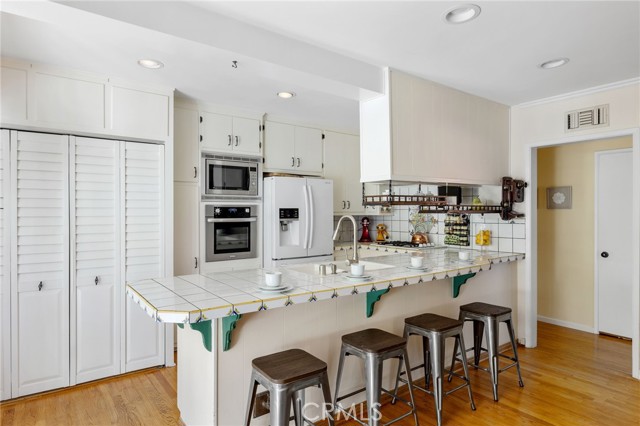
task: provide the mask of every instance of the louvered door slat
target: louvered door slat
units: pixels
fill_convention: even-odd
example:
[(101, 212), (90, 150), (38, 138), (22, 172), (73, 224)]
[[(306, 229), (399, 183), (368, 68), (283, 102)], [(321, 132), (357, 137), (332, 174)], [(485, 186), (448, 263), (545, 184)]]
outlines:
[(83, 138), (75, 138), (72, 155), (72, 187), (73, 265), (75, 296), (75, 331), (76, 345), (75, 382), (80, 383), (120, 373), (120, 311), (122, 292), (120, 281), (120, 234), (118, 221), (120, 216), (119, 153), (120, 142)]
[(9, 250), (10, 242), (7, 218), (10, 209), (9, 190), (10, 181), (9, 176), (9, 158), (10, 134), (8, 130), (1, 130), (0, 139), (0, 335), (0, 399), (4, 400), (11, 398), (11, 348), (10, 344), (11, 328), (10, 303), (11, 299), (10, 288), (10, 255)]
[(11, 152), (13, 175), (12, 188), (14, 195), (14, 236), (12, 262), (16, 267), (13, 273), (15, 309), (11, 313), (16, 326), (12, 338), (12, 353), (13, 397), (20, 396), (69, 385), (69, 279), (68, 176), (68, 136), (63, 136), (23, 132), (12, 132)]
[[(162, 203), (164, 191), (164, 161), (163, 146), (126, 142), (124, 155), (120, 156), (125, 163), (122, 186), (124, 205), (123, 216), (124, 224), (123, 235), (125, 243), (124, 262), (126, 281), (131, 282), (164, 276), (163, 217)], [(129, 299), (127, 300), (126, 314), (127, 318), (126, 355), (126, 371), (164, 364), (164, 340), (161, 326), (157, 324)]]

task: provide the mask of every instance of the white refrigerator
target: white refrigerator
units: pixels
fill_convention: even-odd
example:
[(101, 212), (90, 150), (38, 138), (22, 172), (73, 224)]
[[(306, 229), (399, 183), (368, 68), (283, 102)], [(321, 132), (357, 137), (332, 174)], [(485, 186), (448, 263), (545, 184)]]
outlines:
[(333, 180), (299, 177), (266, 177), (264, 181), (264, 223), (263, 254), (265, 268), (281, 266), (281, 265), (333, 261)]

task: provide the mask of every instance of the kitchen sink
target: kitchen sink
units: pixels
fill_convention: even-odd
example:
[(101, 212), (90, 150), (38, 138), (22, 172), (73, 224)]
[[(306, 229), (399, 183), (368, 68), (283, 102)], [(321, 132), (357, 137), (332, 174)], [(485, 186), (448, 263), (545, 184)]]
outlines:
[[(307, 264), (286, 265), (287, 269), (312, 275), (319, 275), (319, 270), (318, 266), (321, 263), (311, 263)], [(359, 263), (365, 266), (365, 271), (368, 272), (395, 267), (391, 265), (380, 263), (360, 260)], [(336, 273), (338, 274), (348, 272), (348, 268), (344, 261), (335, 261), (333, 262), (337, 267)], [(327, 265), (327, 269), (326, 275), (331, 275), (330, 269)], [(331, 262), (326, 262), (321, 264), (328, 265)]]
[(386, 264), (367, 261), (361, 261), (363, 260), (359, 261), (360, 264), (365, 266), (365, 271), (372, 271), (390, 268), (394, 268), (394, 265), (390, 265)]

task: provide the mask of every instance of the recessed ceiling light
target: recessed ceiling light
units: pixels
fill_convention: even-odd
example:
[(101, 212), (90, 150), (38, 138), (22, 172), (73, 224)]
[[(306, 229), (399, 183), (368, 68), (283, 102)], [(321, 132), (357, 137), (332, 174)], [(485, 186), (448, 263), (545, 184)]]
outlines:
[(140, 66), (150, 69), (159, 69), (164, 67), (163, 63), (157, 60), (151, 59), (141, 59), (137, 61)]
[(475, 18), (480, 14), (481, 10), (479, 6), (474, 4), (469, 4), (456, 7), (447, 11), (444, 16), (444, 20), (449, 23), (454, 24), (458, 24), (467, 22)]
[(285, 99), (289, 99), (295, 96), (295, 93), (291, 92), (278, 92), (277, 95), (278, 96), (281, 98)]
[(559, 67), (564, 65), (569, 62), (569, 58), (559, 58), (548, 61), (547, 61), (539, 65), (540, 68), (546, 69), (550, 69)]

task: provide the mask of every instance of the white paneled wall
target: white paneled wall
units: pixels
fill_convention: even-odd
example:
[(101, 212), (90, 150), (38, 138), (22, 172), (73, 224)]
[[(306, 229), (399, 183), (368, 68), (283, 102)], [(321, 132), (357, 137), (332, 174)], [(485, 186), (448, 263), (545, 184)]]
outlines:
[[(160, 145), (144, 144), (125, 142), (121, 153), (122, 167), (121, 186), (124, 192), (123, 229), (122, 229), (125, 253), (124, 260), (124, 277), (127, 283), (149, 278), (164, 277), (164, 225), (163, 220), (164, 166), (164, 147)], [(156, 365), (164, 364), (164, 343), (163, 328), (151, 318), (131, 300), (127, 297), (126, 308), (126, 339), (125, 372)]]
[(72, 313), (76, 320), (72, 321), (71, 338), (76, 342), (76, 358), (71, 357), (76, 384), (120, 373), (120, 309), (122, 294), (120, 275), (119, 211), (120, 207), (119, 184), (119, 141), (75, 138), (71, 155), (72, 197), (71, 195), (72, 261)]
[(59, 387), (68, 386), (69, 382), (69, 224), (64, 218), (68, 216), (68, 136), (19, 132), (14, 132), (11, 156), (13, 174), (11, 192), (15, 195), (12, 216), (13, 240), (12, 265), (16, 265), (12, 273), (12, 321), (16, 326), (12, 338), (12, 384), (14, 397)]

